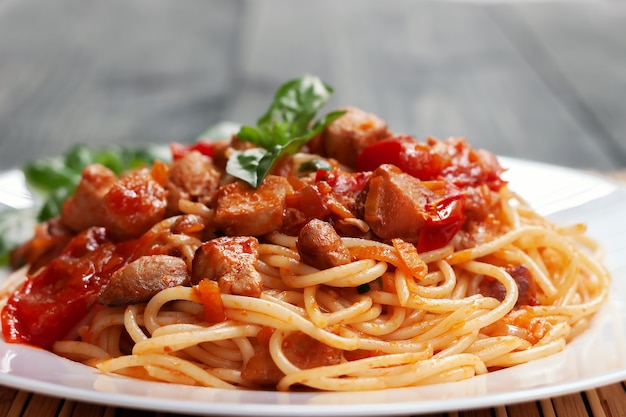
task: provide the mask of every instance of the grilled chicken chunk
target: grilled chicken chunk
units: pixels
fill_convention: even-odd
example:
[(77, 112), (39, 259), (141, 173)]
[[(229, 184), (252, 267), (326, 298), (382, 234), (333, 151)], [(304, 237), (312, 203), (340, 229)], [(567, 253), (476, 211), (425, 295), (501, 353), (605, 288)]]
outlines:
[(219, 171), (215, 168), (211, 159), (197, 151), (192, 151), (181, 158), (173, 162), (169, 170), (165, 186), (168, 191), (167, 201), (168, 205), (167, 207), (168, 213), (180, 213), (179, 206), (179, 200), (187, 200), (201, 203), (208, 206), (210, 205), (213, 194), (218, 188), (221, 176)]
[(285, 200), (288, 193), (292, 192), (292, 187), (286, 178), (270, 175), (264, 179), (259, 187), (255, 189), (242, 182), (235, 182), (222, 187), (216, 193), (216, 210), (214, 220), (215, 226), (228, 235), (259, 236), (282, 228), (285, 208)]
[(161, 290), (179, 285), (185, 285), (189, 283), (189, 275), (187, 265), (183, 259), (167, 255), (153, 255), (151, 256), (143, 256), (119, 269), (113, 273), (109, 282), (100, 293), (99, 302), (104, 305), (115, 306), (141, 303), (149, 300)]
[(215, 238), (205, 243), (196, 251), (192, 265), (191, 283), (195, 285), (203, 279), (210, 279), (218, 282), (221, 293), (249, 296), (259, 298), (263, 288), (261, 276), (256, 269), (256, 263), (258, 259), (258, 241), (255, 237), (241, 236)]
[(365, 112), (357, 108), (351, 107), (344, 108), (347, 112), (326, 127), (323, 133), (323, 144), (326, 155), (337, 160), (348, 167), (354, 168), (356, 164), (357, 155), (367, 146), (390, 135), (385, 121), (379, 117), (373, 114)]
[(296, 245), (302, 261), (319, 269), (325, 269), (349, 263), (350, 261), (350, 255), (348, 250), (331, 224), (318, 219), (312, 219), (300, 231)]
[(139, 237), (165, 216), (167, 191), (152, 178), (148, 169), (139, 169), (130, 171), (117, 178), (113, 172), (102, 165), (95, 164), (88, 167), (83, 171), (81, 180), (74, 194), (63, 204), (61, 216), (63, 223), (76, 233), (93, 226), (104, 226), (115, 240), (124, 240)]

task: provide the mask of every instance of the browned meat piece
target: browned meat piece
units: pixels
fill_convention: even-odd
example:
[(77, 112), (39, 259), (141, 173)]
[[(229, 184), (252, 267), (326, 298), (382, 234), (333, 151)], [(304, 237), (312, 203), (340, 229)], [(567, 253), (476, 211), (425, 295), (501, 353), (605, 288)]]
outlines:
[(212, 161), (215, 167), (224, 172), (227, 163), (229, 150), (231, 149), (231, 145), (232, 139), (230, 140), (221, 140), (215, 141), (215, 144), (212, 156)]
[(269, 350), (265, 349), (258, 352), (252, 356), (241, 373), (242, 379), (259, 386), (266, 387), (275, 387), (281, 379), (285, 375), (274, 362), (270, 354)]
[(110, 281), (102, 291), (99, 297), (99, 303), (109, 306), (119, 306), (146, 302), (161, 290), (179, 285), (186, 285), (190, 282), (187, 265), (183, 259), (166, 255), (155, 255), (153, 256), (143, 256), (132, 262), (122, 267), (112, 274)]
[(432, 193), (420, 180), (402, 172), (397, 167), (390, 165), (382, 165), (374, 171), (370, 180), (368, 193), (365, 202), (364, 219), (370, 226), (375, 234), (383, 239), (400, 238), (409, 242), (416, 242), (419, 232), (426, 220), (425, 213), (425, 207)]
[(317, 219), (312, 219), (300, 231), (296, 245), (302, 261), (319, 269), (325, 269), (349, 263), (350, 261), (350, 255), (348, 250), (331, 224)]
[[(537, 293), (537, 285), (532, 276), (528, 268), (522, 265), (507, 267), (506, 270), (516, 282), (519, 293), (516, 308), (522, 307), (528, 305), (532, 306), (539, 304), (536, 297)], [(504, 286), (498, 281), (490, 277), (486, 277), (480, 282), (479, 291), (482, 295), (495, 298), (500, 301), (504, 300), (506, 293)]]
[(340, 363), (341, 359), (341, 350), (327, 345), (301, 332), (294, 332), (285, 338), (282, 346), (286, 356), (294, 365), (302, 369), (308, 369), (317, 367), (334, 365)]
[(105, 210), (103, 203), (104, 197), (118, 179), (114, 172), (103, 166), (98, 164), (94, 164), (86, 167), (83, 171), (81, 179), (73, 195), (66, 200), (62, 207), (61, 219), (63, 223), (69, 227), (73, 232), (79, 232), (95, 225), (104, 226)]
[(167, 191), (152, 178), (148, 169), (141, 169), (130, 171), (118, 179), (113, 172), (103, 166), (95, 164), (85, 168), (75, 194), (64, 203), (61, 216), (63, 223), (76, 233), (93, 226), (104, 226), (114, 239), (122, 240), (139, 237), (158, 221), (162, 219), (165, 213)]
[(170, 228), (170, 232), (176, 234), (185, 234), (191, 236), (195, 236), (199, 237), (204, 229), (205, 229), (208, 222), (207, 220), (200, 216), (191, 214), (185, 214), (173, 218), (174, 220)]
[[(328, 366), (339, 364), (342, 359), (342, 351), (327, 345), (301, 332), (294, 332), (285, 338), (282, 347), (288, 360), (301, 369), (309, 369), (317, 367)], [(262, 386), (275, 386), (284, 375), (274, 363), (268, 350), (263, 349), (253, 356), (244, 369), (241, 375), (243, 379)]]
[(167, 218), (157, 223), (137, 240), (133, 252), (135, 257), (154, 255), (168, 255), (183, 259), (187, 263), (189, 272), (191, 270), (191, 266), (195, 252), (204, 239), (205, 234), (206, 220), (200, 216), (187, 214)]
[(323, 133), (323, 143), (326, 155), (336, 159), (346, 166), (354, 168), (356, 164), (357, 155), (367, 146), (390, 135), (386, 122), (377, 116), (353, 107), (346, 107), (347, 113), (342, 116), (327, 126)]
[(258, 236), (278, 230), (282, 227), (285, 208), (285, 201), (287, 194), (291, 192), (292, 188), (287, 179), (283, 177), (268, 175), (256, 190), (243, 182), (235, 182), (222, 187), (216, 192), (216, 208), (214, 220), (215, 226), (226, 234), (231, 235)]
[(187, 263), (189, 271), (190, 270), (195, 252), (201, 244), (201, 242), (198, 238), (184, 234), (177, 234), (166, 232), (162, 232), (155, 235), (151, 241), (147, 243), (145, 248), (139, 248), (143, 251), (139, 252), (146, 255), (170, 255), (181, 259)]
[(152, 178), (148, 169), (138, 169), (125, 174), (113, 185), (104, 198), (105, 216), (103, 224), (115, 239), (123, 240), (139, 237), (165, 216), (167, 191)]
[(168, 213), (176, 214), (180, 213), (178, 202), (182, 199), (201, 203), (205, 205), (210, 205), (213, 194), (218, 189), (220, 178), (220, 172), (214, 167), (211, 159), (197, 151), (193, 151), (177, 160), (171, 165), (166, 182), (165, 187), (168, 191), (167, 201), (168, 203)]
[(14, 270), (24, 265), (29, 265), (29, 272), (34, 272), (46, 265), (53, 259), (58, 256), (74, 235), (61, 221), (60, 217), (55, 217), (36, 226), (34, 236), (29, 240), (11, 251), (10, 256), (10, 265)]
[(258, 257), (258, 239), (248, 236), (227, 236), (214, 239), (204, 243), (197, 251), (193, 259), (191, 281), (194, 285), (203, 279), (210, 279), (218, 282), (221, 293), (249, 296), (259, 298), (263, 288), (261, 276), (256, 269)]

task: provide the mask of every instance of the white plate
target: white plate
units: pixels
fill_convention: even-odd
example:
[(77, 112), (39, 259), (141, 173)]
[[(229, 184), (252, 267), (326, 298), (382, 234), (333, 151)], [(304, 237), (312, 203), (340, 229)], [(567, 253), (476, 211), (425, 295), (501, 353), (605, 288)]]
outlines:
[[(626, 256), (626, 187), (600, 177), (563, 168), (501, 157), (502, 164), (511, 169), (506, 174), (511, 187), (531, 202), (538, 211), (560, 222), (570, 223), (583, 221), (589, 225), (589, 233), (606, 247), (606, 262), (614, 278), (609, 302), (595, 317), (591, 328), (566, 347), (564, 351), (545, 359), (481, 376), (465, 381), (431, 386), (360, 393), (286, 393), (251, 391), (234, 391), (146, 382), (100, 374), (93, 369), (58, 357), (46, 351), (0, 341), (0, 384), (54, 396), (109, 405), (180, 413), (251, 416), (371, 416), (432, 413), (508, 404), (576, 392), (626, 379)], [(0, 194), (23, 195), (4, 188), (0, 175)]]

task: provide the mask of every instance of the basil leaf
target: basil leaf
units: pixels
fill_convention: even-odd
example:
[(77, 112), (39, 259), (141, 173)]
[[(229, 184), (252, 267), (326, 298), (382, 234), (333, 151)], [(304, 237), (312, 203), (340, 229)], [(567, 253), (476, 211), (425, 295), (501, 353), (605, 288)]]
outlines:
[(65, 155), (64, 159), (64, 163), (65, 167), (75, 172), (79, 172), (87, 166), (95, 161), (95, 152), (90, 148), (85, 145), (80, 144), (75, 146)]
[(240, 140), (251, 143), (262, 148), (268, 148), (272, 146), (273, 142), (273, 137), (269, 131), (263, 129), (258, 127), (248, 126), (242, 126), (237, 134), (237, 138)]
[(234, 176), (244, 181), (255, 188), (259, 185), (262, 179), (259, 179), (258, 172), (258, 168), (261, 161), (267, 153), (267, 150), (260, 148), (252, 148), (243, 151), (234, 152), (227, 161), (226, 170), (229, 174)]
[(313, 123), (316, 114), (326, 103), (332, 95), (333, 89), (317, 77), (309, 75), (291, 80), (279, 87), (266, 113), (258, 119), (256, 126), (242, 126), (237, 134), (239, 140), (251, 143), (264, 151), (250, 149), (242, 152), (236, 152), (230, 157), (226, 167), (228, 173), (244, 181), (255, 188), (259, 186), (276, 161), (285, 155), (295, 153), (310, 140), (321, 133), (327, 125), (345, 113), (344, 111), (335, 111), (329, 113), (319, 120)]
[[(334, 90), (319, 78), (311, 75), (307, 75), (288, 81), (279, 87), (267, 112), (258, 120), (257, 125), (264, 128), (278, 122), (282, 122), (288, 124), (289, 137), (303, 136), (308, 130), (309, 124), (314, 118), (317, 112), (323, 107), (333, 94)], [(280, 145), (286, 142), (279, 142)]]
[(300, 165), (299, 171), (304, 173), (309, 172), (315, 172), (321, 170), (330, 172), (333, 169), (329, 162), (324, 159), (314, 158)]
[(34, 161), (26, 165), (23, 169), (27, 182), (33, 187), (44, 192), (49, 192), (57, 188), (73, 185), (77, 184), (76, 171), (66, 166), (63, 160), (49, 158), (51, 159), (42, 159)]
[(33, 208), (25, 209), (12, 209), (0, 210), (0, 266), (8, 265), (9, 259), (9, 254), (11, 250), (31, 237), (34, 229), (37, 223), (36, 216), (37, 209)]
[(47, 196), (37, 215), (37, 220), (41, 222), (60, 215), (63, 203), (74, 193), (76, 186), (72, 187), (61, 187), (53, 191)]

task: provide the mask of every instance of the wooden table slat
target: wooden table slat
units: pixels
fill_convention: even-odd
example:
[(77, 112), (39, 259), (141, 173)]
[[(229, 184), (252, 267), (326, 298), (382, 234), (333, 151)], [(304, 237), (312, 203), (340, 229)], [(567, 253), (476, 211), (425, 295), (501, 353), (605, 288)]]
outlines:
[(538, 402), (528, 402), (507, 406), (506, 408), (508, 417), (542, 417), (542, 411), (539, 406)]
[(63, 400), (61, 399), (43, 395), (32, 395), (26, 406), (26, 407), (20, 417), (56, 417), (62, 408)]
[(552, 401), (557, 416), (580, 417), (587, 417), (589, 414), (587, 410), (584, 397), (580, 394), (572, 394), (554, 398), (553, 397)]
[(7, 391), (11, 391), (14, 393), (12, 402), (10, 407), (6, 413), (6, 417), (18, 417), (22, 415), (22, 413), (32, 394), (25, 391), (18, 391), (6, 388)]
[(603, 409), (608, 417), (626, 416), (626, 387), (624, 382), (620, 383), (614, 384), (596, 389), (598, 398)]

